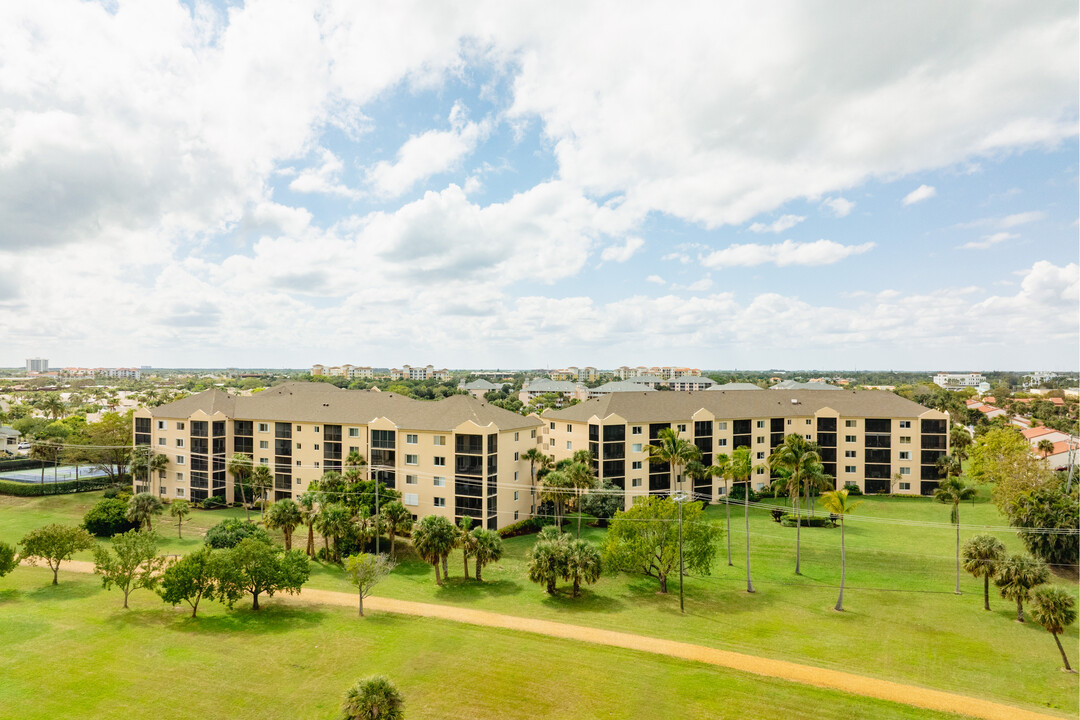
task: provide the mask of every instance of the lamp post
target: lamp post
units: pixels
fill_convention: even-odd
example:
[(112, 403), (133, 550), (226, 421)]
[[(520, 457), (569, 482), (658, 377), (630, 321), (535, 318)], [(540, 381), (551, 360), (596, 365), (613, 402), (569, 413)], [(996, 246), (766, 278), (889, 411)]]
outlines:
[(673, 498), (678, 505), (679, 515), (679, 584), (680, 606), (680, 612), (685, 613), (684, 602), (683, 576), (684, 572), (683, 549), (683, 503), (689, 499), (689, 495), (685, 492), (680, 490), (673, 494)]

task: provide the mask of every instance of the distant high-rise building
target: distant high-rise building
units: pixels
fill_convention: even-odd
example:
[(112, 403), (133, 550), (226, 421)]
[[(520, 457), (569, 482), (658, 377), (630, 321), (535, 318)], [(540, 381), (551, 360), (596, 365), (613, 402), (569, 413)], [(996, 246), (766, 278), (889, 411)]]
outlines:
[(49, 371), (48, 359), (39, 357), (35, 358), (28, 358), (26, 361), (26, 368), (27, 372), (44, 373)]

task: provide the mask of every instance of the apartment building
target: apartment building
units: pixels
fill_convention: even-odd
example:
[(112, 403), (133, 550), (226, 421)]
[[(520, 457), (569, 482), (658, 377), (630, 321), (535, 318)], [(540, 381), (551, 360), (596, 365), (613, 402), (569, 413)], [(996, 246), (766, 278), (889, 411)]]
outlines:
[(390, 379), (424, 380), (428, 379), (447, 380), (451, 377), (448, 369), (441, 369), (437, 370), (430, 364), (422, 367), (418, 366), (403, 365), (401, 368), (394, 368), (390, 370)]
[(584, 399), (588, 396), (586, 388), (582, 385), (569, 381), (559, 381), (542, 378), (532, 378), (525, 381), (522, 388), (518, 394), (518, 400), (526, 405), (535, 398), (545, 394), (558, 394), (561, 399), (557, 402), (561, 406), (562, 402), (574, 399)]
[(694, 481), (671, 477), (671, 469), (665, 465), (648, 463), (648, 445), (657, 444), (660, 430), (671, 427), (701, 450), (704, 464), (711, 464), (719, 453), (730, 455), (737, 447), (749, 447), (756, 467), (752, 482), (757, 490), (771, 482), (766, 465), (769, 454), (788, 434), (797, 433), (819, 444), (825, 471), (836, 478), (837, 486), (854, 485), (869, 493), (931, 494), (940, 481), (936, 461), (948, 451), (949, 414), (933, 410), (885, 391), (841, 391), (825, 393), (813, 390), (756, 392), (741, 390), (732, 392), (614, 392), (567, 408), (544, 412), (543, 449), (557, 460), (569, 457), (577, 450), (591, 450), (597, 475), (624, 489), (628, 505), (635, 496), (683, 490), (722, 499), (723, 483), (718, 480)]
[(344, 377), (350, 379), (372, 379), (374, 376), (374, 372), (371, 366), (356, 366), (349, 364), (345, 364), (338, 366), (326, 366), (319, 364), (312, 365), (311, 375), (315, 376)]
[(434, 513), (456, 521), (465, 515), (494, 530), (534, 513), (535, 495), (529, 464), (520, 457), (542, 440), (542, 423), (535, 417), (524, 417), (463, 394), (436, 401), (419, 401), (392, 393), (340, 389), (324, 383), (287, 383), (250, 396), (234, 395), (214, 389), (154, 408), (141, 408), (134, 413), (135, 444), (149, 446), (169, 458), (169, 465), (154, 478), (151, 490), (163, 497), (201, 500), (216, 494), (233, 503), (241, 500), (226, 469), (229, 458), (237, 451), (274, 470), (273, 500), (297, 497), (326, 471), (342, 469), (344, 459), (355, 449), (369, 461), (368, 473), (402, 494), (402, 501), (417, 518)]
[(627, 366), (621, 366), (612, 372), (619, 380), (627, 380), (635, 377), (647, 375), (657, 376), (666, 379), (671, 380), (686, 377), (701, 377), (701, 370), (697, 368), (662, 366), (654, 366), (650, 367), (644, 366), (631, 367)]
[(943, 388), (953, 390), (968, 388), (978, 388), (985, 385), (988, 390), (990, 388), (983, 375), (974, 372), (968, 373), (953, 373), (939, 372), (933, 378), (933, 382)]

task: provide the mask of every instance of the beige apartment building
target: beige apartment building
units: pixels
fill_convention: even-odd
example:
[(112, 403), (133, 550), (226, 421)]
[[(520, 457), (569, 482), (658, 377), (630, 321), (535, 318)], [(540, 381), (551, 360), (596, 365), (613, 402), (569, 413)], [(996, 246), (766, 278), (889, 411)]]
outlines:
[(398, 491), (415, 517), (440, 514), (454, 521), (465, 515), (494, 530), (534, 513), (535, 495), (529, 464), (520, 457), (543, 440), (542, 421), (501, 409), (466, 394), (435, 401), (419, 401), (393, 393), (345, 390), (324, 383), (287, 383), (250, 396), (234, 395), (214, 389), (154, 408), (141, 408), (134, 413), (135, 444), (148, 445), (169, 459), (168, 466), (154, 478), (150, 490), (165, 498), (183, 498), (196, 501), (218, 494), (231, 503), (241, 500), (226, 469), (228, 459), (237, 451), (274, 470), (273, 500), (297, 497), (327, 470), (341, 470), (344, 460), (354, 449), (367, 459), (370, 475)]
[(810, 390), (755, 392), (712, 390), (704, 392), (615, 392), (567, 408), (544, 412), (543, 449), (558, 460), (569, 457), (577, 450), (591, 450), (597, 475), (625, 489), (628, 506), (635, 496), (679, 490), (703, 494), (714, 500), (723, 498), (722, 480), (693, 481), (679, 476), (673, 482), (669, 466), (648, 462), (648, 445), (656, 443), (661, 428), (672, 428), (700, 449), (707, 466), (721, 453), (729, 455), (738, 447), (747, 446), (757, 467), (752, 481), (756, 490), (771, 482), (766, 465), (769, 454), (788, 434), (797, 433), (819, 444), (826, 473), (835, 477), (837, 486), (854, 485), (869, 493), (931, 494), (938, 484), (937, 460), (948, 451), (949, 416), (885, 391), (839, 391), (826, 393)]

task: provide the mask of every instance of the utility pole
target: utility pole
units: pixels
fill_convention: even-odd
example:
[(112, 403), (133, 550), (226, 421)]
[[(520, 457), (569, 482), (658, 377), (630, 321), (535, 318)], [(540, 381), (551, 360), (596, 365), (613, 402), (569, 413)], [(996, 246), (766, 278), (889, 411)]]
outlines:
[(376, 550), (376, 555), (379, 554), (380, 543), (381, 519), (379, 504), (379, 486), (378, 473), (376, 473), (375, 484), (375, 495), (376, 499), (375, 516)]
[(683, 582), (684, 570), (683, 547), (683, 504), (688, 498), (685, 492), (679, 491), (673, 497), (678, 505), (679, 513), (679, 584), (680, 606), (680, 612), (685, 613), (684, 602), (684, 587)]

